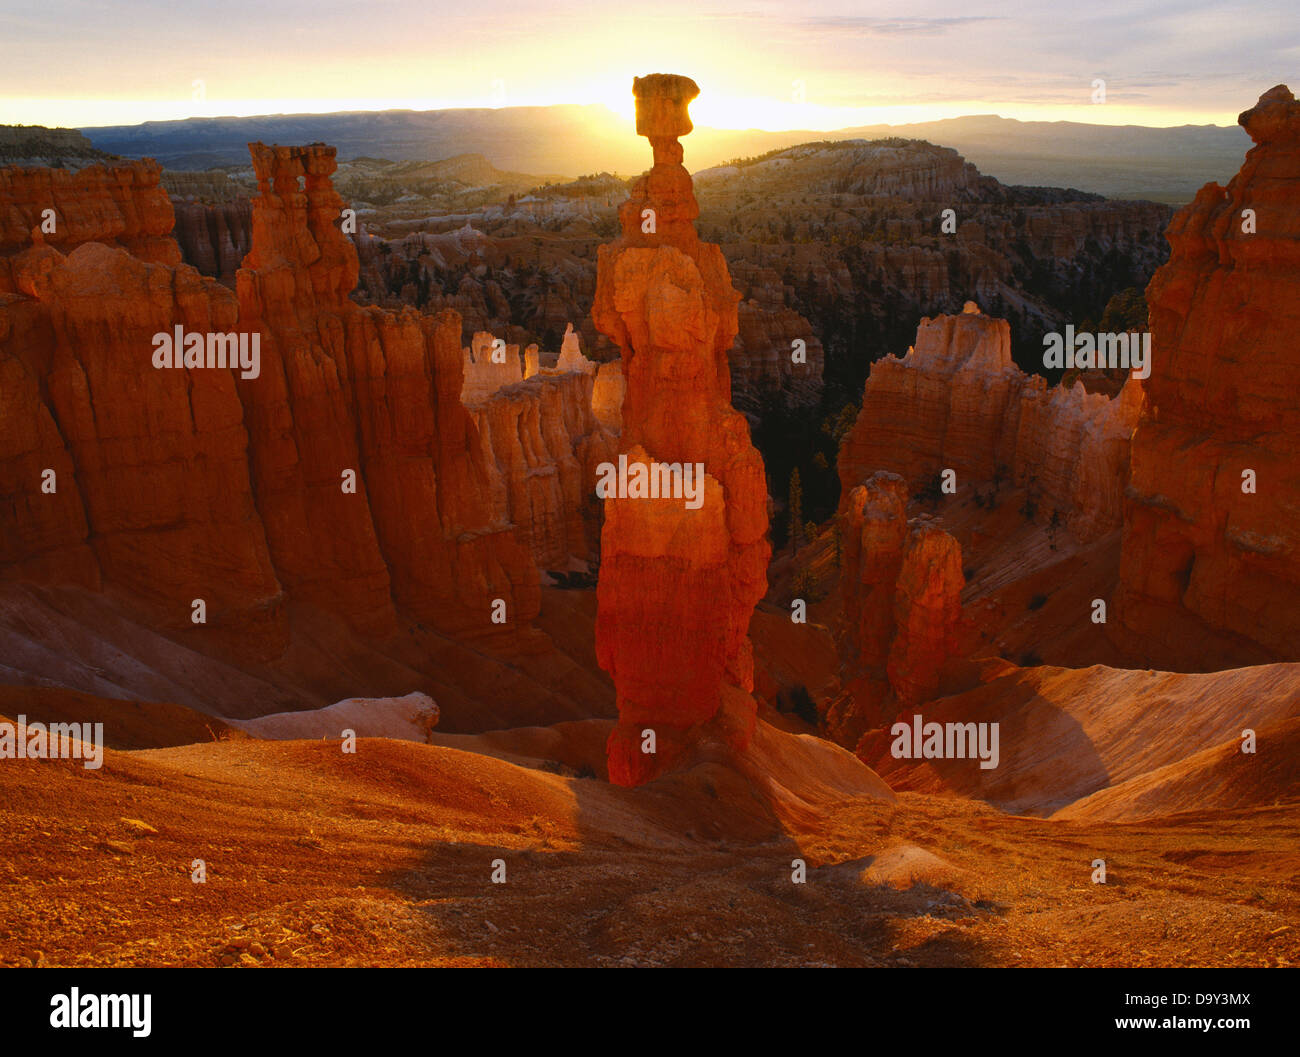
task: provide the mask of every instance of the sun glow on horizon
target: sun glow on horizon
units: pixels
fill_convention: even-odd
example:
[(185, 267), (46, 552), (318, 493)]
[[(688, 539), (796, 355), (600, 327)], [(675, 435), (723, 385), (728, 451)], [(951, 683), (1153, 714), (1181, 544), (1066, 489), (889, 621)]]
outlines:
[[(1024, 121), (1066, 121), (1108, 125), (1134, 124), (1155, 127), (1235, 124), (1236, 113), (1209, 113), (1116, 103), (1093, 105), (1032, 104), (976, 99), (938, 103), (896, 103), (876, 105), (830, 105), (813, 100), (730, 95), (703, 88), (689, 109), (696, 128), (735, 131), (798, 131), (832, 132), (860, 126), (913, 124), (974, 115), (994, 115)], [(497, 109), (567, 105), (603, 106), (631, 132), (635, 124), (631, 76), (614, 81), (607, 78), (592, 84), (582, 99), (562, 96), (504, 99), (488, 94), (474, 98), (386, 98), (176, 99), (101, 99), (0, 98), (0, 123), (89, 129), (160, 121), (396, 110)]]
[[(1296, 49), (1268, 11), (1281, 0), (1241, 0), (1255, 15), (1209, 8), (1195, 15), (1131, 11), (1132, 3), (1103, 0), (1085, 9), (970, 13), (965, 4), (936, 0), (923, 11), (885, 15), (839, 0), (817, 0), (793, 7), (777, 0), (699, 6), (691, 0), (661, 0), (649, 10), (545, 0), (486, 0), (471, 6), (396, 0), (379, 15), (360, 16), (356, 5), (287, 0), (273, 6), (242, 4), (215, 21), (197, 0), (168, 0), (164, 18), (153, 4), (88, 4), (81, 0), (46, 0), (36, 11), (0, 19), (0, 123), (85, 128), (185, 119), (358, 111), (475, 109), (570, 104), (607, 107), (618, 119), (592, 109), (593, 127), (616, 133), (633, 122), (632, 76), (669, 71), (693, 77), (702, 90), (691, 111), (698, 127), (725, 130), (830, 132), (862, 125), (900, 125), (982, 113), (1017, 119), (1153, 126), (1234, 124), (1237, 114), (1293, 69)], [(1089, 101), (1098, 78), (1107, 86), (1107, 103)]]

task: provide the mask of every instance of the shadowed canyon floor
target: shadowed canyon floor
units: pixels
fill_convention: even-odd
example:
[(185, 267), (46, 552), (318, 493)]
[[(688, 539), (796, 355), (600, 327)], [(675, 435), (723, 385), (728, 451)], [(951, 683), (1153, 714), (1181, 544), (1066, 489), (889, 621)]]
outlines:
[[(1300, 812), (1295, 798), (1238, 811), (1195, 812), (1132, 823), (1045, 820), (1008, 815), (975, 800), (889, 791), (856, 758), (826, 742), (764, 725), (748, 760), (706, 745), (691, 766), (634, 791), (572, 775), (584, 766), (598, 774), (610, 721), (594, 720), (485, 735), (434, 736), (439, 745), (366, 738), (347, 756), (336, 741), (265, 742), (238, 738), (160, 749), (108, 752), (102, 771), (87, 771), (77, 762), (12, 762), (0, 770), (0, 956), (9, 965), (693, 965), (1290, 965), (1300, 961)], [(1108, 861), (1107, 885), (1089, 881), (1095, 858)], [(791, 883), (793, 859), (807, 860), (807, 883)], [(206, 862), (207, 883), (191, 882), (192, 860)], [(490, 881), (496, 859), (506, 862), (506, 883)]]

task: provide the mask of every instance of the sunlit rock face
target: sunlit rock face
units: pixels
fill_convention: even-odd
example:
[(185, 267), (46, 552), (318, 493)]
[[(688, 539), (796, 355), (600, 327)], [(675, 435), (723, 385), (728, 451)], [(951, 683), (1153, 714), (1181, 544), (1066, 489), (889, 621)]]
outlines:
[[(357, 306), (348, 296), (357, 283), (358, 254), (338, 223), (344, 203), (332, 185), (336, 151), (327, 146), (288, 147), (250, 146), (260, 194), (254, 204), (252, 249), (237, 277), (241, 325), (262, 333), (263, 376), (240, 384), (249, 434), (255, 494), (277, 571), (286, 591), (344, 613), (355, 628), (377, 631), (392, 627), (394, 606), (449, 632), (472, 634), (492, 628), (487, 614), (495, 598), (505, 599), (512, 620), (529, 620), (541, 602), (533, 564), (509, 525), (492, 506), (486, 454), (472, 418), (461, 402), (464, 377), (459, 316), (447, 310), (434, 316)], [(340, 469), (353, 466), (363, 470), (365, 484), (354, 494), (340, 494)]]
[[(332, 187), (333, 147), (251, 147), (260, 193), (253, 205), (252, 246), (232, 291), (184, 264), (171, 233), (172, 209), (152, 162), (89, 168), (77, 173), (0, 170), (0, 289), (0, 576), (108, 589), (164, 632), (190, 632), (193, 599), (206, 602), (205, 636), (255, 658), (279, 657), (289, 640), (289, 602), (304, 601), (336, 615), (360, 635), (390, 635), (401, 613), (458, 636), (510, 635), (536, 615), (540, 602), (539, 572), (528, 550), (589, 549), (573, 513), (586, 490), (581, 468), (607, 446), (590, 408), (590, 381), (532, 383), (492, 414), (530, 423), (512, 435), (531, 444), (517, 476), (505, 444), (486, 447), (473, 415), (464, 407), (460, 317), (360, 307), (348, 297), (357, 280), (357, 252), (337, 224), (343, 202)], [(185, 334), (245, 334), (258, 340), (257, 370), (155, 365), (155, 336)], [(41, 210), (55, 209), (55, 231), (40, 232)], [(501, 599), (510, 622), (494, 626), (490, 610)], [(501, 476), (518, 477), (518, 489), (493, 487)], [(55, 471), (50, 492), (39, 490), (45, 469)], [(509, 520), (512, 507), (531, 516), (523, 526)]]
[(598, 467), (617, 455), (617, 436), (598, 419), (593, 402), (594, 377), (588, 371), (542, 368), (530, 378), (495, 391), (485, 401), (470, 406), (484, 450), (493, 509), (503, 513), (515, 527), (516, 535), (542, 570), (567, 568), (570, 557), (589, 561), (596, 556), (599, 526), (599, 507), (593, 499)]
[(141, 161), (77, 171), (0, 169), (0, 577), (110, 591), (144, 612), (154, 625), (172, 632), (189, 626), (194, 598), (205, 600), (211, 637), (242, 646), (254, 657), (274, 656), (287, 642), (281, 590), (268, 552), (264, 528), (253, 501), (248, 468), (248, 437), (234, 371), (155, 369), (151, 362), (156, 334), (230, 332), (239, 328), (235, 294), (184, 265), (171, 232), (174, 215), (155, 162)]
[(1141, 381), (1130, 377), (1117, 397), (1086, 392), (1082, 384), (1049, 388), (1043, 378), (1024, 374), (1012, 361), (1009, 323), (983, 314), (972, 301), (962, 313), (921, 320), (914, 345), (903, 358), (886, 357), (873, 364), (864, 390), (861, 414), (842, 443), (838, 461), (842, 510), (853, 490), (879, 469), (898, 473), (914, 491), (943, 469), (953, 469), (958, 486), (999, 480), (1026, 487), (1037, 499), (1039, 520), (1049, 520), (1054, 513), (1080, 540), (1093, 540), (1120, 527), (1124, 489), (1128, 478), (1129, 445), (1142, 397)]
[(175, 219), (172, 203), (161, 184), (162, 168), (151, 159), (106, 165), (95, 165), (78, 171), (50, 168), (0, 167), (0, 292), (13, 289), (12, 254), (34, 243), (48, 245), (66, 254), (86, 242), (97, 242), (126, 249), (133, 257), (174, 266), (181, 261), (180, 249), (171, 234)]
[(1152, 665), (1192, 671), (1300, 657), (1300, 406), (1295, 399), (1300, 356), (1300, 104), (1285, 86), (1278, 85), (1238, 118), (1255, 144), (1227, 188), (1208, 183), (1174, 218), (1167, 232), (1172, 256), (1148, 286), (1154, 362), (1142, 415), (1133, 439), (1132, 479), (1125, 506), (1119, 625)]
[[(615, 680), (620, 719), (607, 744), (611, 781), (636, 785), (664, 772), (707, 724), (743, 749), (754, 725), (753, 664), (747, 625), (765, 589), (769, 547), (764, 468), (743, 417), (731, 407), (728, 351), (738, 331), (738, 297), (719, 246), (701, 242), (693, 224), (699, 212), (678, 138), (692, 130), (687, 107), (699, 90), (690, 78), (657, 74), (635, 80), (637, 131), (651, 141), (654, 163), (620, 209), (622, 238), (600, 249), (593, 321), (620, 346), (623, 384), (620, 451), (627, 456), (629, 486), (606, 497), (598, 593), (597, 650), (599, 663)], [(694, 500), (680, 496), (641, 498), (634, 481), (666, 464), (699, 471)]]

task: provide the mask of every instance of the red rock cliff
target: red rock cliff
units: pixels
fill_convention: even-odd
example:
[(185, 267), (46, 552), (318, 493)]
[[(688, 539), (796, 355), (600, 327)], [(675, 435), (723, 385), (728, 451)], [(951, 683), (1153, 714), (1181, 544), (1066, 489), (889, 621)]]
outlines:
[[(249, 439), (232, 371), (154, 369), (152, 336), (178, 325), (198, 333), (235, 331), (239, 321), (235, 295), (181, 264), (176, 243), (167, 237), (173, 211), (151, 161), (68, 173), (46, 170), (0, 170), (0, 194), (9, 196), (0, 214), (10, 218), (0, 251), (0, 510), (0, 571), (4, 576), (115, 589), (141, 605), (156, 626), (174, 630), (190, 627), (192, 600), (204, 599), (209, 629), (228, 644), (244, 643), (254, 656), (275, 655), (287, 641), (282, 599), (248, 473)], [(56, 210), (56, 233), (39, 233), (40, 217), (47, 207)]]
[(202, 274), (216, 277), (227, 283), (232, 283), (244, 257), (251, 248), (251, 228), (252, 202), (246, 199), (210, 204), (173, 198), (173, 207), (176, 219), (174, 233), (185, 261), (198, 269)]
[(1140, 382), (1130, 379), (1118, 397), (1085, 393), (1082, 384), (1048, 389), (1044, 379), (1023, 374), (1011, 361), (1009, 323), (984, 315), (970, 302), (962, 314), (921, 320), (914, 345), (903, 358), (885, 357), (872, 365), (858, 419), (842, 444), (838, 461), (843, 510), (853, 489), (879, 469), (901, 474), (913, 491), (944, 468), (956, 470), (958, 489), (1000, 475), (1035, 492), (1041, 520), (1058, 511), (1076, 537), (1088, 541), (1118, 528), (1128, 471), (1129, 443), (1141, 400)]
[[(386, 634), (396, 628), (398, 611), (457, 637), (505, 631), (528, 624), (541, 601), (538, 574), (523, 535), (491, 485), (500, 470), (462, 399), (461, 323), (454, 311), (431, 316), (358, 306), (348, 298), (358, 276), (355, 248), (336, 226), (343, 202), (332, 188), (333, 148), (251, 147), (261, 193), (254, 206), (253, 245), (232, 292), (183, 264), (169, 231), (173, 214), (153, 163), (86, 169), (74, 175), (35, 170), (0, 170), (5, 227), (0, 258), (0, 576), (113, 588), (157, 628), (197, 633), (190, 621), (192, 599), (206, 600), (208, 634), (252, 657), (275, 658), (288, 642), (286, 599), (304, 601), (336, 614), (360, 634)], [(227, 368), (155, 368), (152, 335), (180, 326), (189, 333), (247, 333), (261, 342), (255, 377)], [(564, 460), (563, 444), (591, 433), (590, 389), (558, 382), (534, 398), (543, 459)], [(548, 517), (571, 529), (575, 486), (567, 479)], [(38, 233), (45, 208), (56, 209), (58, 237)], [(491, 624), (492, 602), (505, 601), (507, 624)], [(46, 470), (54, 470), (54, 489), (41, 490)], [(566, 470), (590, 453), (567, 453)], [(346, 471), (355, 471), (355, 491), (344, 488)], [(587, 400), (586, 410), (568, 408), (570, 398)]]
[(14, 292), (16, 288), (11, 266), (14, 255), (37, 243), (45, 243), (67, 254), (87, 241), (123, 247), (142, 260), (174, 265), (181, 261), (179, 247), (170, 236), (174, 220), (172, 203), (160, 183), (162, 169), (155, 161), (150, 160), (89, 167), (74, 172), (65, 169), (9, 167), (0, 171), (0, 292)]
[[(254, 204), (253, 247), (237, 277), (242, 326), (262, 331), (263, 375), (240, 383), (252, 444), (252, 472), (274, 562), (285, 588), (342, 615), (358, 630), (383, 630), (392, 625), (394, 604), (440, 629), (458, 633), (490, 630), (488, 608), (495, 597), (505, 600), (511, 625), (532, 620), (540, 601), (536, 572), (509, 525), (491, 505), (486, 458), (472, 418), (461, 403), (462, 373), (459, 316), (449, 311), (434, 317), (358, 306), (349, 299), (359, 271), (355, 247), (338, 227), (343, 201), (331, 187), (335, 150), (326, 146), (276, 147), (252, 144), (251, 151), (261, 193)], [(358, 470), (357, 494), (343, 494), (340, 475), (349, 468)]]
[[(537, 369), (527, 379), (511, 381), (472, 400), (462, 395), (476, 423), (486, 453), (493, 504), (516, 526), (516, 535), (542, 570), (566, 570), (570, 557), (589, 561), (597, 556), (600, 506), (594, 495), (599, 465), (617, 456), (617, 435), (599, 419), (594, 398), (597, 365), (576, 352), (562, 367)], [(508, 359), (518, 352), (511, 345)]]
[[(1187, 671), (1300, 658), (1300, 409), (1295, 396), (1300, 362), (1300, 105), (1285, 86), (1276, 86), (1238, 119), (1256, 144), (1226, 189), (1211, 182), (1173, 219), (1166, 233), (1173, 251), (1148, 288), (1154, 359), (1145, 406), (1133, 440), (1132, 481), (1125, 506), (1119, 621), (1128, 643), (1151, 664)], [(1254, 471), (1254, 492), (1243, 491), (1244, 472)]]
[[(621, 450), (632, 464), (704, 465), (702, 505), (692, 510), (680, 499), (607, 497), (598, 595), (597, 650), (599, 663), (615, 680), (620, 718), (608, 746), (611, 781), (635, 785), (660, 773), (690, 743), (694, 731), (711, 720), (724, 725), (733, 745), (746, 745), (754, 722), (753, 663), (747, 629), (754, 607), (765, 591), (768, 544), (764, 470), (743, 417), (731, 407), (728, 350), (737, 334), (737, 300), (720, 247), (700, 241), (693, 224), (699, 212), (678, 139), (693, 129), (686, 108), (699, 89), (688, 77), (653, 75), (634, 81), (638, 130), (653, 146), (654, 163), (620, 209), (622, 238), (600, 249), (593, 320), (620, 347), (626, 388), (622, 409)], [(645, 731), (655, 731), (656, 753), (646, 753)]]

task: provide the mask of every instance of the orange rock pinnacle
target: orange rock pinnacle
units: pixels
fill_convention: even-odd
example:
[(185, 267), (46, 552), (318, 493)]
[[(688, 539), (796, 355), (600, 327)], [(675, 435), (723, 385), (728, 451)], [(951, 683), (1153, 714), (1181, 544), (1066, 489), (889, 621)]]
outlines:
[(747, 744), (754, 722), (753, 665), (747, 627), (754, 607), (765, 591), (769, 555), (766, 482), (761, 458), (750, 442), (747, 422), (731, 407), (728, 353), (736, 335), (738, 295), (718, 245), (700, 242), (693, 223), (699, 212), (677, 138), (692, 131), (687, 106), (699, 89), (686, 77), (658, 74), (634, 80), (638, 132), (651, 140), (655, 161), (620, 209), (622, 238), (600, 249), (593, 320), (621, 347), (626, 383), (620, 451), (652, 471), (704, 464), (703, 503), (692, 509), (679, 498), (641, 498), (636, 491), (606, 497), (598, 598), (597, 645), (599, 664), (614, 677), (621, 717), (608, 745), (611, 781), (634, 786), (663, 772), (707, 724), (740, 748)]

